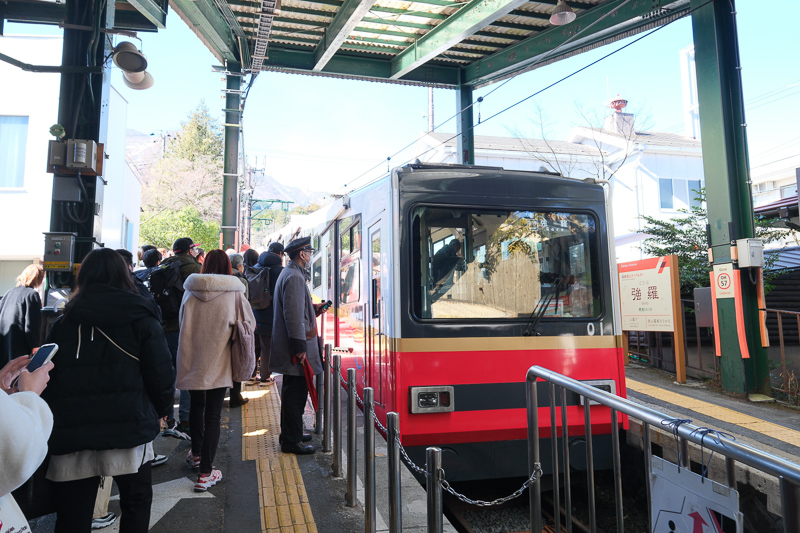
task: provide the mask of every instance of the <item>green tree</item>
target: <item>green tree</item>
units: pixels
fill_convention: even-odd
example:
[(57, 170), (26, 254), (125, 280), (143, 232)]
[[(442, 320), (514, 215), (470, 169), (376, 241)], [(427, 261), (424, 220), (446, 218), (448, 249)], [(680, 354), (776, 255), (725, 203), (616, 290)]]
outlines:
[[(165, 221), (174, 220), (188, 220), (186, 213), (193, 213), (202, 224), (196, 228), (201, 232), (212, 226), (219, 227), (222, 211), (223, 156), (224, 140), (217, 121), (211, 117), (205, 103), (201, 101), (186, 121), (182, 122), (182, 127), (176, 138), (168, 144), (163, 157), (158, 163), (152, 166), (142, 180), (142, 222), (140, 232), (140, 242), (145, 243), (167, 242), (171, 245), (173, 237), (160, 237), (159, 231), (167, 231), (166, 235), (175, 235)], [(185, 233), (177, 237), (189, 236), (197, 242), (204, 242), (200, 234)], [(218, 234), (213, 239), (204, 241), (218, 247)]]
[[(698, 204), (690, 209), (678, 209), (682, 216), (667, 220), (662, 220), (645, 214), (640, 217), (646, 224), (641, 231), (652, 236), (642, 242), (641, 249), (645, 254), (652, 256), (674, 255), (678, 257), (681, 294), (691, 294), (696, 287), (706, 287), (710, 285), (709, 272), (712, 270), (708, 260), (707, 213), (705, 205), (706, 193), (703, 187), (697, 194), (696, 198)], [(755, 215), (756, 235), (765, 245), (779, 240), (791, 232), (780, 225), (779, 220)], [(765, 289), (769, 289), (769, 281), (780, 273), (767, 271), (778, 258), (773, 255), (765, 258)]]
[(195, 161), (204, 157), (221, 163), (224, 151), (224, 137), (221, 131), (219, 122), (211, 116), (205, 103), (202, 99), (198, 105), (187, 120), (181, 123), (181, 129), (176, 138), (167, 145), (166, 157), (191, 161)]
[(146, 224), (142, 224), (140, 231), (140, 241), (160, 247), (171, 249), (173, 242), (179, 238), (190, 236), (198, 244), (206, 250), (219, 248), (219, 236), (220, 230), (219, 223), (214, 221), (207, 221), (202, 219), (198, 210), (192, 207), (184, 207), (177, 211), (165, 211), (151, 218)]

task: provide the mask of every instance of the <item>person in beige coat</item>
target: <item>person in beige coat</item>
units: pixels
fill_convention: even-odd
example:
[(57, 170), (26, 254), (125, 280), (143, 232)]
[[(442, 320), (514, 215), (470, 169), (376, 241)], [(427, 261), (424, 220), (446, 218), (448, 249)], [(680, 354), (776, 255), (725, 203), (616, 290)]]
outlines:
[[(213, 469), (213, 462), (219, 442), (221, 412), (226, 389), (232, 386), (231, 349), (231, 335), (234, 329), (238, 313), (243, 312), (241, 319), (251, 324), (255, 329), (255, 320), (244, 296), (244, 286), (237, 278), (231, 275), (231, 265), (228, 257), (222, 250), (212, 250), (207, 254), (201, 273), (190, 275), (184, 283), (185, 291), (180, 312), (180, 338), (177, 361), (177, 388), (189, 391), (191, 396), (190, 425), (192, 446), (187, 461), (195, 468), (199, 467), (200, 471), (194, 490), (202, 493), (222, 479), (221, 471)], [(242, 301), (241, 312), (238, 300)]]

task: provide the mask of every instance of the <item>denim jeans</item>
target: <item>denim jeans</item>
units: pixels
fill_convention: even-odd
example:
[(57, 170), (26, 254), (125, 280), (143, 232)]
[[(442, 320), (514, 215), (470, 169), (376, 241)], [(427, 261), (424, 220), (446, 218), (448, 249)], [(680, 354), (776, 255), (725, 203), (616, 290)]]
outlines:
[[(184, 425), (189, 425), (190, 415), (190, 395), (188, 391), (180, 390), (180, 395), (178, 415), (177, 420)], [(176, 366), (180, 332), (176, 331), (174, 332), (165, 332), (165, 337), (172, 356), (173, 368), (175, 370)]]

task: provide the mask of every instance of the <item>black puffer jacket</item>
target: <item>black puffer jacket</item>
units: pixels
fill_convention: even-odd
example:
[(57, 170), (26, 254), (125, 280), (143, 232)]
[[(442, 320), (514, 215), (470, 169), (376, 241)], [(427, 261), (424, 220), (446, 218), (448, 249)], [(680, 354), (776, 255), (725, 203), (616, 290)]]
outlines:
[[(271, 252), (262, 252), (257, 263), (256, 268), (270, 268), (270, 293), (274, 295), (275, 288), (279, 275), (283, 269), (281, 257)], [(263, 309), (253, 309), (253, 313), (257, 323), (256, 333), (271, 336), (273, 321), (273, 305)]]
[(156, 304), (139, 296), (102, 284), (94, 284), (83, 290), (82, 299), (54, 324), (47, 340), (59, 345), (48, 385), (42, 395), (53, 411), (54, 425), (49, 444), (50, 452), (57, 455), (87, 450), (127, 449), (152, 441), (159, 432), (159, 419), (172, 411), (175, 378), (171, 356), (158, 317)]

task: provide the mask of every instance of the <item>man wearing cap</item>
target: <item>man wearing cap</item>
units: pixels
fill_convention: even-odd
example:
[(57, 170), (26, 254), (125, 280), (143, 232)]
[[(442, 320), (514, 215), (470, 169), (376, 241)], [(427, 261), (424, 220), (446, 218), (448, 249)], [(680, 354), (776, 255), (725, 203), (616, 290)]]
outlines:
[[(180, 276), (182, 284), (191, 274), (200, 273), (202, 266), (189, 252), (196, 246), (191, 238), (185, 237), (176, 240), (172, 247), (174, 256), (166, 259), (161, 263), (161, 267), (167, 267), (176, 261), (180, 263)], [(180, 397), (178, 423), (174, 429), (175, 434), (188, 440), (189, 430), (189, 419), (190, 397), (189, 392), (181, 390)], [(180, 330), (179, 316), (165, 320), (164, 325), (165, 337), (173, 359), (173, 367), (176, 363)]]
[[(253, 309), (253, 313), (256, 319), (257, 325), (255, 333), (259, 336), (257, 340), (260, 345), (259, 363), (260, 373), (260, 386), (268, 386), (275, 381), (271, 376), (270, 359), (272, 331), (274, 319), (274, 300), (273, 304), (263, 309)], [(254, 268), (258, 270), (268, 268), (270, 282), (269, 291), (274, 297), (276, 284), (283, 269), (284, 246), (279, 242), (272, 242), (266, 252), (261, 253)]]
[(312, 437), (303, 433), (302, 417), (307, 400), (308, 390), (302, 364), (309, 364), (314, 375), (321, 374), (322, 368), (316, 323), (316, 317), (324, 312), (323, 304), (313, 304), (306, 282), (305, 271), (314, 252), (308, 237), (293, 240), (284, 250), (289, 257), (289, 262), (279, 276), (273, 297), (274, 316), (271, 347), (271, 362), (272, 370), (283, 374), (281, 397), (281, 434), (279, 438), (282, 453), (311, 454), (315, 453), (314, 445), (306, 444)]

